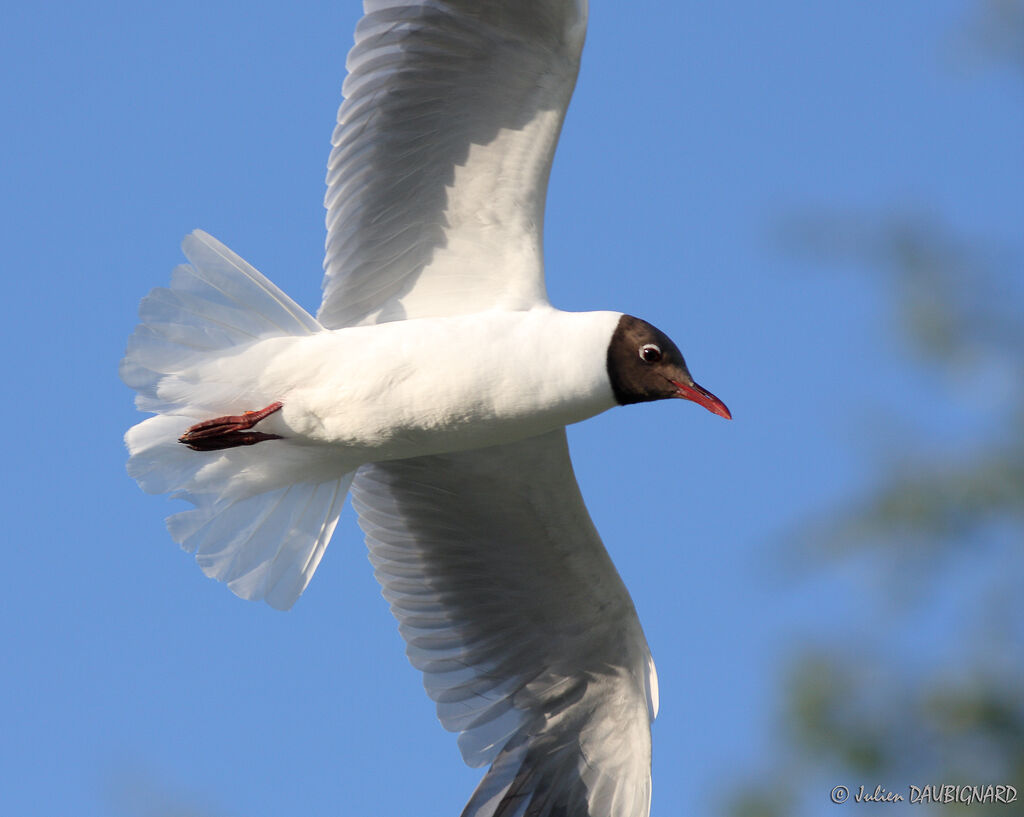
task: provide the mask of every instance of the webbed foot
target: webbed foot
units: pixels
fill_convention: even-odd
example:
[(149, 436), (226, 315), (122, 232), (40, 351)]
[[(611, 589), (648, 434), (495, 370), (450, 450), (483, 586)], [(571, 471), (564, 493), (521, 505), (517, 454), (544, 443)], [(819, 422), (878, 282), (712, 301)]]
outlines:
[(240, 415), (224, 416), (201, 422), (192, 426), (179, 438), (179, 441), (195, 451), (209, 451), (254, 444), (268, 440), (281, 439), (280, 435), (248, 431), (259, 422), (282, 408), (282, 402), (275, 402), (258, 411), (247, 411)]

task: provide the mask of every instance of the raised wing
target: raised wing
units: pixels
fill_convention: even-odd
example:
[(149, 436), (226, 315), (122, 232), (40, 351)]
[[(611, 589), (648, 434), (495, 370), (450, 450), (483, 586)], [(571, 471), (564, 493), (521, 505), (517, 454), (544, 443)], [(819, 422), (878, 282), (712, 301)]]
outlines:
[(588, 0), (364, 0), (366, 15), (359, 23), (347, 62), (348, 72), (328, 166), (327, 225), (324, 295), (318, 318), (327, 327), (473, 312), (492, 307), (527, 308), (546, 300), (542, 256), (542, 232), (547, 181), (562, 121), (575, 83), (586, 26)]
[(651, 657), (632, 602), (586, 511), (572, 471), (564, 429), (524, 441), (486, 449), (362, 466), (353, 485), (353, 498), (383, 592), (399, 622), (411, 662), (424, 673), (424, 684), (446, 729), (457, 732), (464, 759), (470, 766), (492, 765), (464, 811), (464, 817), (647, 817), (650, 798), (650, 723), (657, 710), (657, 682)]

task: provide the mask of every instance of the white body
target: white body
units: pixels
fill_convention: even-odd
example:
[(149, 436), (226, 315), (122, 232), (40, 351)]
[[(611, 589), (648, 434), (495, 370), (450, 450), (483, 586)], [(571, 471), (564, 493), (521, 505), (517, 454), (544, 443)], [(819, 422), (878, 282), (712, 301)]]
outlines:
[(620, 316), (613, 312), (567, 313), (545, 306), (524, 312), (493, 312), (444, 318), (430, 318), (334, 330), (301, 337), (270, 338), (189, 369), (161, 386), (161, 394), (185, 398), (192, 387), (206, 391), (218, 384), (226, 394), (246, 393), (252, 409), (280, 400), (284, 409), (261, 422), (257, 430), (284, 435), (289, 440), (338, 446), (338, 456), (354, 464), (476, 448), (527, 438), (585, 419), (616, 405), (606, 372), (606, 344)]

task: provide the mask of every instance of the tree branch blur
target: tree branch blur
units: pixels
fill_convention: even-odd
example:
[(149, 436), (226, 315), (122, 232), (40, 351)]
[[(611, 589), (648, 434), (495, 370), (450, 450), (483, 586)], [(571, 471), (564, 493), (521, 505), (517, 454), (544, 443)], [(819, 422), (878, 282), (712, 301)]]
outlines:
[[(889, 296), (908, 378), (923, 373), (935, 384), (935, 401), (952, 405), (967, 398), (973, 409), (955, 433), (927, 433), (914, 418), (898, 418), (885, 438), (887, 445), (873, 485), (865, 492), (807, 522), (788, 564), (789, 572), (861, 569), (868, 575), (895, 575), (924, 589), (909, 606), (862, 598), (864, 621), (853, 633), (833, 633), (829, 645), (809, 640), (786, 669), (779, 694), (777, 750), (739, 791), (722, 797), (720, 814), (741, 817), (826, 813), (830, 786), (851, 780), (906, 793), (907, 785), (1009, 783), (1024, 793), (1024, 613), (1020, 590), (1024, 582), (1024, 353), (1024, 255), (1011, 236), (1004, 247), (994, 247), (990, 238), (968, 237), (952, 222), (912, 213), (882, 215), (844, 214), (811, 215), (795, 219), (782, 230), (784, 247), (824, 267), (877, 275)], [(957, 41), (1024, 76), (1024, 0), (976, 1)], [(1005, 815), (1021, 808), (999, 804), (933, 805), (925, 814)], [(858, 813), (905, 813), (893, 804), (857, 805)]]

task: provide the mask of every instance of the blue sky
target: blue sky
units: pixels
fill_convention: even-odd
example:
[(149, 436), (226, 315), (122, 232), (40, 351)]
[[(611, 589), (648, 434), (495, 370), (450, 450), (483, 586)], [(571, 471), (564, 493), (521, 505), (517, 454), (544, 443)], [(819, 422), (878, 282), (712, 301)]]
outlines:
[[(228, 244), (313, 312), (318, 304), (323, 237), (322, 176), (358, 3), (185, 2), (26, 3), (6, 11), (0, 38), (1, 99), (8, 116), (0, 135), (5, 276), (6, 582), (0, 640), (9, 665), (0, 676), (0, 755), (6, 812), (24, 815), (147, 815), (135, 799), (158, 796), (222, 817), (294, 814), (458, 814), (481, 773), (462, 766), (454, 738), (440, 728), (378, 590), (350, 509), (306, 594), (287, 615), (241, 600), (207, 578), (167, 536), (161, 519), (177, 507), (162, 497), (146, 497), (124, 473), (123, 430), (140, 419), (116, 371), (142, 295), (167, 281), (183, 234), (199, 226)], [(791, 527), (866, 483), (873, 460), (856, 446), (863, 419), (874, 409), (898, 407), (921, 426), (946, 422), (945, 392), (905, 374), (884, 292), (866, 269), (822, 270), (781, 250), (777, 230), (789, 215), (809, 211), (924, 212), (984, 241), (1017, 241), (1024, 201), (1023, 111), (1013, 79), (963, 54), (967, 2), (719, 4), (633, 1), (629, 5), (594, 3), (581, 75), (554, 168), (547, 217), (546, 250), (550, 298), (563, 309), (617, 309), (644, 317), (674, 336), (697, 379), (731, 406), (732, 424), (678, 402), (614, 410), (569, 432), (578, 478), (596, 523), (634, 598), (660, 671), (662, 710), (654, 730), (654, 815), (705, 812), (709, 796), (771, 749), (778, 662), (809, 628), (823, 635), (859, 620), (863, 603), (853, 574), (795, 586), (778, 582), (771, 569)]]

